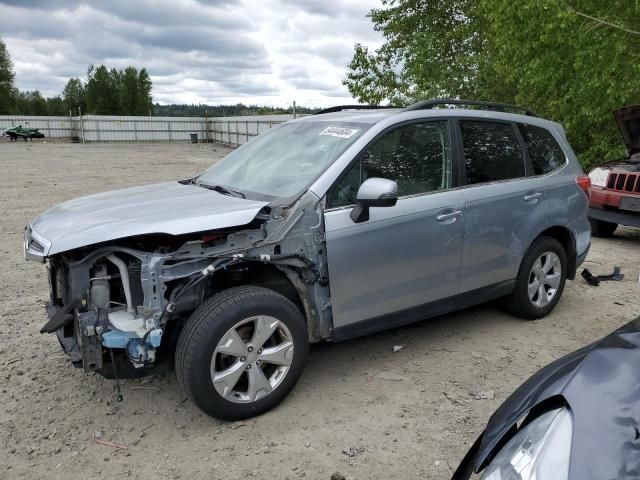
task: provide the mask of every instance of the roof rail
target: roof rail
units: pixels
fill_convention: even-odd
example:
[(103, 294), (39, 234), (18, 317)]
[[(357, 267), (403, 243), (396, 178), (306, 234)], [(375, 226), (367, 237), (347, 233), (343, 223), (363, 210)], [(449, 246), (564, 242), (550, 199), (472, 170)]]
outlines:
[(403, 107), (391, 106), (369, 105), (342, 105), (340, 106), (336, 106), (327, 108), (319, 111), (313, 114), (315, 115), (338, 112), (345, 110), (360, 110), (383, 109), (393, 108), (397, 109)]
[(442, 105), (479, 106), (486, 110), (507, 112), (512, 111), (519, 111), (524, 113), (525, 115), (537, 117), (535, 113), (525, 108), (516, 105), (501, 103), (471, 100), (444, 98), (424, 101), (413, 104), (403, 109), (406, 111), (430, 109)]

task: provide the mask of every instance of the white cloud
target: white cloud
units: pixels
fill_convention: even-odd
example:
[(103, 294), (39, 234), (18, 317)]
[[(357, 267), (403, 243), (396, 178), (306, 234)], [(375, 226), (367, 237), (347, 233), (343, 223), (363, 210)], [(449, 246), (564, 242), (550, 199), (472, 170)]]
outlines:
[(366, 13), (380, 3), (362, 0), (162, 0), (131, 0), (97, 1), (65, 0), (18, 2), (0, 0), (0, 30), (15, 64), (17, 86), (22, 89), (38, 89), (47, 95), (58, 94), (70, 76), (84, 77), (88, 64), (104, 64), (119, 68), (131, 65), (147, 68), (154, 83), (153, 100), (163, 103), (241, 103), (287, 106), (294, 100), (300, 105), (319, 106), (353, 102), (342, 82), (356, 41), (375, 47), (381, 42), (380, 33), (374, 32)]

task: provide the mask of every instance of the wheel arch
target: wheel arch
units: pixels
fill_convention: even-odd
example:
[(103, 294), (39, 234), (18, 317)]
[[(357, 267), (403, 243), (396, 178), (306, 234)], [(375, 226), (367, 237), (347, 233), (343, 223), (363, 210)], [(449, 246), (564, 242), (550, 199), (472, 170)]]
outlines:
[(571, 231), (571, 230), (564, 226), (556, 225), (547, 228), (538, 234), (531, 244), (541, 237), (548, 237), (553, 238), (560, 242), (566, 252), (567, 258), (567, 279), (574, 280), (576, 276), (577, 265), (576, 242), (575, 237)]
[(312, 300), (297, 269), (290, 266), (263, 262), (244, 262), (235, 264), (233, 269), (220, 271), (212, 276), (213, 291), (211, 295), (235, 286), (248, 285), (259, 286), (277, 292), (292, 302), (299, 310), (306, 320), (310, 339), (313, 339), (316, 321)]

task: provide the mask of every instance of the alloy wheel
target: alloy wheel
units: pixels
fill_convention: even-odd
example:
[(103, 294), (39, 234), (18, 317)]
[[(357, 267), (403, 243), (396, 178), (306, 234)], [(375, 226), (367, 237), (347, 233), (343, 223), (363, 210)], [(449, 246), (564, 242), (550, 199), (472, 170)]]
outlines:
[(250, 403), (261, 399), (273, 392), (282, 382), (290, 369), (293, 357), (294, 347), (293, 337), (285, 324), (274, 317), (261, 315), (244, 319), (228, 330), (218, 343), (214, 352), (211, 363), (211, 377), (215, 390), (226, 400), (236, 403)]
[(533, 265), (529, 275), (528, 290), (528, 296), (533, 305), (540, 307), (545, 307), (552, 301), (556, 294), (560, 285), (562, 273), (562, 268), (560, 259), (556, 253), (549, 251), (540, 255)]

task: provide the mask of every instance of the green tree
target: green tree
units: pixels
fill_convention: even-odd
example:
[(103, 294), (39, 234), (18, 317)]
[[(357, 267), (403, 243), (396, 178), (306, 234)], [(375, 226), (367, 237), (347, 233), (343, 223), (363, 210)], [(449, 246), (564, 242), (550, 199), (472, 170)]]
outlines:
[(47, 115), (58, 116), (68, 115), (68, 111), (66, 108), (63, 98), (59, 95), (55, 96), (46, 98), (46, 107)]
[(371, 10), (369, 15), (373, 23), (373, 28), (383, 34), (385, 41), (380, 48), (373, 52), (361, 44), (356, 44), (354, 56), (350, 64), (345, 82), (351, 94), (364, 102), (376, 104), (386, 101), (396, 104), (403, 104), (423, 98), (450, 95), (475, 96), (477, 92), (476, 78), (483, 65), (482, 54), (484, 39), (478, 18), (476, 0), (382, 0), (383, 8)]
[(572, 1), (579, 13), (566, 3), (549, 0), (533, 0), (515, 3), (504, 0), (483, 0), (483, 14), (487, 20), (494, 67), (499, 77), (514, 93), (514, 101), (527, 106), (544, 116), (557, 120), (565, 126), (570, 141), (585, 168), (621, 154), (625, 150), (611, 112), (619, 107), (640, 102), (640, 85), (637, 80), (640, 73), (640, 35), (631, 33), (640, 30), (640, 3), (623, 0), (612, 0), (606, 3), (596, 0)]
[(87, 112), (99, 115), (116, 115), (121, 113), (120, 98), (120, 75), (118, 71), (113, 68), (110, 72), (104, 64), (96, 68), (92, 65), (88, 69), (87, 75), (86, 92), (85, 96), (86, 100)]
[(138, 70), (134, 67), (130, 66), (125, 69), (121, 76), (121, 103), (122, 109), (121, 113), (125, 115), (136, 115), (138, 112), (139, 94), (138, 81)]
[(71, 111), (75, 116), (80, 108), (83, 113), (106, 115), (150, 115), (153, 109), (152, 96), (152, 83), (146, 68), (139, 70), (132, 66), (119, 70), (101, 65), (97, 67), (90, 65), (87, 72), (87, 81), (85, 85), (78, 77), (69, 79), (60, 95), (49, 98), (44, 98), (38, 90), (19, 92), (14, 85), (15, 76), (12, 63), (5, 44), (0, 39), (0, 113), (12, 113), (38, 115), (66, 115)]
[(13, 69), (13, 64), (5, 44), (0, 38), (0, 113), (12, 113), (15, 107), (15, 84), (14, 86), (15, 75)]
[(640, 66), (640, 3), (623, 0), (612, 0), (606, 4), (596, 0), (583, 0), (570, 4), (555, 0), (529, 0), (525, 3), (506, 0), (383, 0), (383, 7), (370, 12), (374, 30), (382, 32), (385, 42), (373, 53), (357, 44), (345, 81), (350, 92), (361, 101), (371, 103), (390, 102), (394, 104), (404, 104), (418, 99), (451, 96), (519, 103), (563, 124), (571, 142), (585, 167), (622, 153), (622, 144), (611, 115), (614, 108), (638, 102), (640, 86), (636, 80)]
[(77, 115), (79, 108), (82, 113), (86, 113), (85, 90), (84, 85), (80, 79), (76, 77), (69, 80), (62, 91), (62, 95), (64, 103), (65, 112), (67, 115), (70, 110), (73, 115)]
[(32, 91), (20, 91), (17, 96), (15, 102), (15, 112), (24, 115), (48, 115), (47, 106), (47, 101), (37, 89)]
[(146, 69), (142, 68), (139, 73), (138, 78), (138, 98), (136, 112), (137, 115), (150, 115), (153, 109), (152, 96), (152, 82)]

